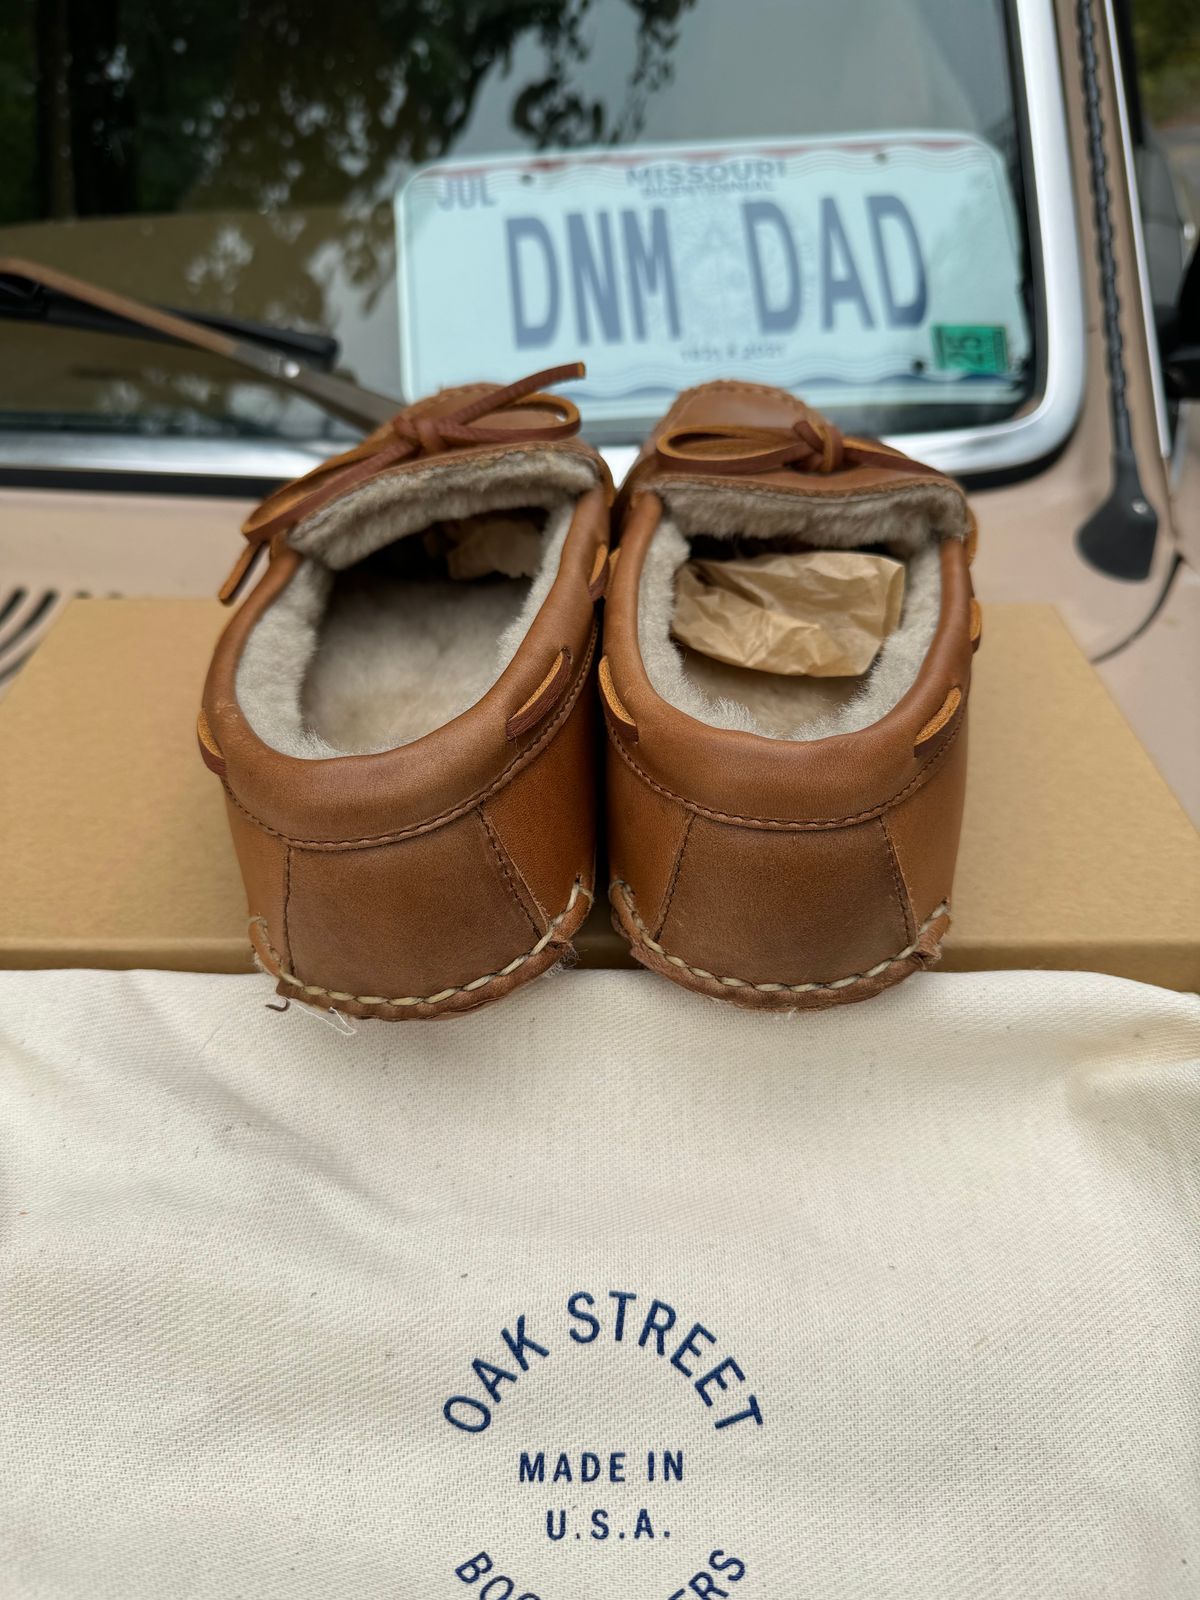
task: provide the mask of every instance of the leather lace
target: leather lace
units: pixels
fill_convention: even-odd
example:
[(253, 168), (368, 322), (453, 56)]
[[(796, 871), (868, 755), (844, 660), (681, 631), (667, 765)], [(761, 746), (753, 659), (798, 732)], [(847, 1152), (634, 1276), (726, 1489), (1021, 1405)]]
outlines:
[(762, 473), (789, 468), (801, 473), (830, 474), (849, 467), (869, 466), (902, 472), (934, 473), (932, 468), (870, 440), (849, 437), (824, 417), (814, 414), (798, 418), (790, 428), (728, 424), (670, 429), (656, 440), (656, 454), (659, 467), (706, 475)]
[(579, 411), (570, 400), (540, 392), (544, 387), (585, 375), (584, 365), (578, 361), (539, 371), (441, 413), (402, 411), (352, 449), (327, 460), (311, 472), (271, 493), (242, 524), (242, 531), (253, 547), (265, 543), (386, 469), (421, 456), (433, 456), (461, 447), (494, 443), (548, 443), (575, 435), (580, 425)]

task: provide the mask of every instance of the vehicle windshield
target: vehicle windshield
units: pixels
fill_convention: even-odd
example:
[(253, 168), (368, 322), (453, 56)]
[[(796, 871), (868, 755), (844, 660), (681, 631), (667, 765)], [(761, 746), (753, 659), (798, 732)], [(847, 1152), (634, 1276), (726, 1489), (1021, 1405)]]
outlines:
[[(399, 399), (471, 377), (504, 381), (563, 360), (585, 359), (590, 375), (574, 394), (597, 441), (634, 441), (680, 387), (718, 375), (788, 385), (847, 425), (885, 434), (981, 425), (1007, 418), (1029, 401), (1037, 362), (1012, 55), (1004, 0), (867, 0), (853, 7), (809, 0), (316, 0), (204, 0), (70, 7), (30, 0), (0, 17), (0, 253), (41, 261), (160, 305), (333, 334), (340, 344), (338, 370)], [(339, 440), (347, 429), (298, 397), (198, 352), (80, 329), (1, 321), (0, 426), (217, 438)]]

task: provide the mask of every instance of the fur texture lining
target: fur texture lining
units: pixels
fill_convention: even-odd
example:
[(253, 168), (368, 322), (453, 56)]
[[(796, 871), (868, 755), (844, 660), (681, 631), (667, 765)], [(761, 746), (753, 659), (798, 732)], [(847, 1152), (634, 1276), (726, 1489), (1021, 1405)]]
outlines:
[(950, 482), (945, 485), (918, 480), (850, 496), (825, 495), (806, 497), (795, 492), (685, 480), (666, 484), (659, 491), (676, 526), (687, 536), (702, 534), (756, 539), (787, 537), (797, 545), (822, 548), (854, 548), (871, 545), (886, 545), (890, 553), (903, 558), (942, 538), (966, 538), (969, 531), (969, 511), (963, 492)]
[[(294, 530), (288, 542), (307, 558), (249, 635), (237, 671), (238, 702), (257, 736), (281, 753), (312, 760), (375, 752), (409, 743), (464, 712), (491, 687), (512, 659), (554, 582), (577, 499), (597, 481), (588, 461), (558, 451), (514, 451), (487, 463), (440, 461), (426, 469), (380, 476), (327, 507)], [(546, 511), (540, 566), (532, 580), (401, 582), (375, 567), (369, 558), (410, 534), (420, 534), (435, 523), (526, 507)]]
[(597, 482), (595, 470), (585, 458), (559, 451), (510, 449), (503, 457), (483, 462), (436, 459), (427, 468), (408, 468), (374, 478), (301, 523), (288, 538), (292, 548), (318, 558), (328, 567), (340, 571), (403, 537), (421, 531), (437, 521), (463, 518), (481, 512), (536, 506), (549, 509), (586, 492)]
[[(639, 585), (638, 610), (639, 645), (651, 685), (664, 700), (709, 726), (799, 741), (814, 740), (867, 728), (891, 710), (914, 683), (936, 630), (941, 594), (939, 539), (967, 535), (970, 520), (963, 495), (953, 486), (921, 485), (847, 499), (805, 498), (799, 495), (686, 484), (661, 490), (666, 512), (648, 551)], [(768, 540), (780, 545), (826, 548), (882, 547), (905, 562), (905, 599), (899, 626), (886, 638), (870, 670), (860, 679), (791, 678), (728, 667), (680, 647), (671, 636), (677, 571), (690, 557), (689, 536), (711, 538)]]

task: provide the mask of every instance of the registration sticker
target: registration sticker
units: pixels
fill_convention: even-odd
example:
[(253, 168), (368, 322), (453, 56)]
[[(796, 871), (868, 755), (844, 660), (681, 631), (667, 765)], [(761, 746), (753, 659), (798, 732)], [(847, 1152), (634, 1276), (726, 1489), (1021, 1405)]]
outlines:
[(993, 374), (1006, 372), (1009, 363), (1006, 333), (1003, 326), (948, 325), (934, 324), (932, 331), (935, 365), (941, 369)]
[(1004, 164), (996, 149), (971, 134), (899, 132), (852, 138), (626, 148), (437, 163), (417, 170), (396, 198), (403, 381), (407, 396), (483, 378), (507, 382), (534, 368), (582, 358), (589, 374), (571, 395), (592, 418), (654, 416), (680, 387), (732, 375), (849, 403), (952, 400), (1002, 401), (1012, 398), (1031, 347), (1022, 289), (1022, 238)]

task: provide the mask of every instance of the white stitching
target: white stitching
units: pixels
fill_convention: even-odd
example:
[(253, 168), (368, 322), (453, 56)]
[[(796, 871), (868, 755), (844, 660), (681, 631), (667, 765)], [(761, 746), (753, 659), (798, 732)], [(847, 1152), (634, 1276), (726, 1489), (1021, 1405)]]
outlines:
[(693, 966), (678, 956), (670, 954), (652, 937), (633, 904), (630, 886), (623, 880), (614, 880), (612, 887), (620, 889), (630, 916), (637, 926), (641, 942), (669, 963), (698, 977), (730, 987), (745, 987), (761, 992), (803, 993), (844, 988), (862, 980), (877, 977), (890, 967), (911, 957), (917, 949), (922, 935), (949, 909), (948, 902), (942, 902), (917, 930), (916, 938), (905, 948), (866, 971), (827, 982), (788, 983), (778, 982), (759, 983), (737, 977), (716, 975), (706, 969)]
[(257, 917), (251, 919), (251, 924), (263, 927), (267, 949), (279, 965), (279, 971), (274, 976), (306, 993), (321, 995), (333, 1000), (368, 1005), (403, 1007), (425, 1004), (437, 1004), (461, 992), (472, 992), (497, 979), (508, 976), (542, 952), (551, 943), (558, 928), (571, 912), (581, 895), (585, 896), (590, 906), (592, 897), (576, 880), (566, 906), (550, 923), (545, 933), (531, 949), (496, 972), (483, 975), (462, 985), (448, 987), (429, 996), (408, 996), (395, 998), (354, 995), (303, 982), (283, 967), (281, 958), (269, 941), (265, 919)]

